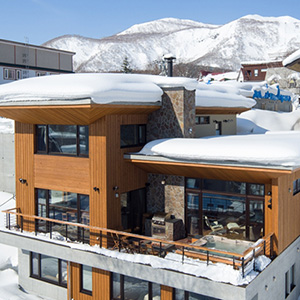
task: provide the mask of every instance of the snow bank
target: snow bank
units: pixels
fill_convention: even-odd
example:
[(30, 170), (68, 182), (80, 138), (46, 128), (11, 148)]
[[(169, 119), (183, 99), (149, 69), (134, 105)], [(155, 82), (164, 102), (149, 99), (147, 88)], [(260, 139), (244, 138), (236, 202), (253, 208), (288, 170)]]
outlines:
[(237, 116), (237, 134), (259, 134), (264, 133), (268, 131), (300, 131), (300, 110), (296, 110), (292, 112), (278, 112), (270, 111), (266, 110), (252, 109)]
[(154, 103), (161, 100), (163, 92), (161, 87), (172, 87), (183, 86), (188, 90), (194, 90), (197, 85), (197, 81), (189, 78), (172, 77), (166, 77), (150, 75), (122, 74), (68, 74), (30, 78), (14, 82), (0, 86), (0, 104), (5, 105), (24, 105), (57, 104), (57, 101), (63, 101), (73, 105), (74, 100), (81, 101), (91, 99), (95, 103), (101, 104), (114, 103)]
[(272, 134), (258, 134), (230, 136), (220, 136), (206, 137), (198, 139), (182, 139), (180, 138), (155, 140), (145, 145), (139, 154), (144, 155), (157, 155), (177, 160), (198, 161), (207, 161), (237, 163), (245, 163), (265, 165), (290, 167), (300, 165), (300, 133), (279, 132)]

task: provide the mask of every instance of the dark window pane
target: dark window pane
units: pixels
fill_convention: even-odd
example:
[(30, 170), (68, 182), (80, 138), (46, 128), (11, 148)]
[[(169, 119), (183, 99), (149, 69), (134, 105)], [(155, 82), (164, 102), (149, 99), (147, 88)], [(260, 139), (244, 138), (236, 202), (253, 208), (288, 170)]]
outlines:
[(54, 282), (58, 282), (59, 275), (58, 274), (58, 259), (56, 258), (44, 255), (41, 255), (41, 277), (44, 279), (49, 280)]
[(121, 299), (121, 278), (120, 274), (114, 273), (113, 274), (112, 279), (113, 295), (113, 299)]
[(49, 153), (58, 153), (76, 155), (77, 153), (77, 130), (76, 125), (49, 125)]
[(132, 300), (147, 299), (146, 296), (148, 296), (149, 291), (148, 290), (148, 282), (135, 278), (127, 276), (124, 276), (124, 299), (127, 300)]
[(38, 253), (34, 253), (34, 251), (31, 255), (31, 267), (32, 275), (37, 276), (39, 275), (39, 266), (38, 268), (39, 255)]
[(92, 292), (92, 267), (84, 265), (82, 265), (82, 284), (82, 290)]
[(139, 136), (139, 140), (138, 142), (141, 146), (141, 144), (145, 144), (146, 142), (146, 125), (139, 125), (138, 130), (139, 130), (138, 134)]
[(192, 178), (187, 178), (186, 183), (186, 187), (188, 188), (199, 189), (200, 187), (200, 179)]
[(252, 195), (263, 196), (264, 196), (264, 185), (258, 184), (248, 184), (248, 194)]
[(203, 182), (203, 190), (217, 191), (222, 192), (231, 193), (242, 194), (246, 194), (246, 183), (241, 182), (229, 181), (216, 180), (204, 179)]
[(121, 147), (134, 145), (138, 144), (137, 138), (137, 134), (135, 125), (121, 125)]
[(87, 156), (89, 153), (89, 130), (88, 126), (79, 126), (78, 131), (79, 129), (79, 155), (82, 155)]
[(61, 277), (61, 283), (62, 285), (67, 286), (67, 278), (68, 280), (67, 275), (68, 275), (67, 272), (67, 261), (63, 260), (61, 260), (61, 267), (60, 271)]
[(46, 152), (47, 150), (47, 145), (46, 141), (47, 137), (46, 129), (46, 125), (37, 125), (36, 129), (37, 141), (37, 152)]

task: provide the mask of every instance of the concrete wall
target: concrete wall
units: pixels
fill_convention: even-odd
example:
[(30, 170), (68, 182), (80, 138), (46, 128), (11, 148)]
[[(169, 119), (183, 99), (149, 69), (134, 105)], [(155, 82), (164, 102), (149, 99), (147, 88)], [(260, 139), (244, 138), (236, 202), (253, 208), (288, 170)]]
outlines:
[[(271, 299), (275, 300), (280, 299), (297, 300), (300, 295), (300, 237), (298, 237), (296, 241), (295, 241), (284, 251), (258, 276), (246, 287), (246, 300), (252, 300), (257, 294), (257, 300)], [(296, 287), (292, 290), (287, 298), (285, 298), (285, 273), (290, 270), (290, 269), (293, 264), (295, 264), (295, 279)]]
[[(208, 136), (214, 136), (216, 135), (215, 130), (215, 122), (213, 121), (222, 122), (222, 135), (235, 135), (237, 130), (236, 125), (236, 115), (209, 115), (210, 119), (210, 123), (208, 124), (196, 124), (195, 127), (195, 136), (196, 138)], [(208, 116), (206, 115), (198, 115), (198, 114), (195, 116)]]
[(15, 157), (14, 136), (13, 134), (5, 133), (0, 133), (0, 191), (2, 191), (10, 193), (15, 194)]
[(50, 284), (46, 282), (32, 278), (30, 276), (30, 270), (29, 266), (30, 262), (30, 253), (29, 251), (18, 249), (18, 262), (19, 266), (18, 270), (19, 276), (19, 283), (24, 290), (42, 297), (48, 297), (52, 299), (59, 300), (67, 300), (67, 288), (61, 287), (54, 284)]

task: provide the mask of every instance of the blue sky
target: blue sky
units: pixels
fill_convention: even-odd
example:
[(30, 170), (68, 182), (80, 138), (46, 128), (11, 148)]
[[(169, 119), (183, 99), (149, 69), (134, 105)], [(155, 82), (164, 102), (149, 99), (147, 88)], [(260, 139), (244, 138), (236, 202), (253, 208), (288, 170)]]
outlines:
[(88, 37), (100, 38), (120, 32), (135, 24), (167, 17), (186, 19), (213, 24), (224, 24), (248, 14), (258, 14), (264, 16), (291, 16), (300, 20), (300, 0), (252, 0), (248, 1), (236, 0), (153, 0), (51, 0), (0, 0), (1, 31), (0, 38), (21, 42), (25, 42), (28, 38), (29, 43), (39, 45), (53, 38), (66, 34), (77, 34)]

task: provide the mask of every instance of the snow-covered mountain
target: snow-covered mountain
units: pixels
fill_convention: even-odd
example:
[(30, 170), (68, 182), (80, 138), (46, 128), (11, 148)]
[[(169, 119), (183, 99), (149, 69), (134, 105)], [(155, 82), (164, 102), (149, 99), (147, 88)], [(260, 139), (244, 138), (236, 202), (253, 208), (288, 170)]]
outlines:
[(285, 58), (290, 53), (300, 48), (300, 37), (299, 33), (300, 21), (291, 17), (263, 17), (256, 15), (248, 15), (224, 25), (211, 25), (193, 21), (170, 18), (163, 19), (136, 25), (116, 35), (100, 39), (95, 39), (74, 35), (67, 35), (55, 38), (45, 43), (45, 46), (77, 52), (74, 58), (74, 70), (78, 72), (89, 72), (120, 71), (124, 57), (128, 58), (131, 68), (143, 70), (147, 68), (157, 60), (161, 60), (162, 56), (168, 53), (174, 54), (177, 58), (176, 63), (193, 63), (199, 65), (226, 69), (239, 70), (241, 61), (265, 60), (272, 60)]

